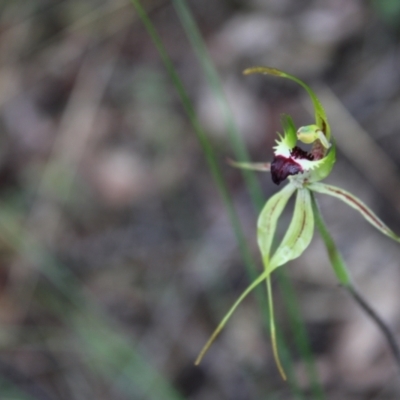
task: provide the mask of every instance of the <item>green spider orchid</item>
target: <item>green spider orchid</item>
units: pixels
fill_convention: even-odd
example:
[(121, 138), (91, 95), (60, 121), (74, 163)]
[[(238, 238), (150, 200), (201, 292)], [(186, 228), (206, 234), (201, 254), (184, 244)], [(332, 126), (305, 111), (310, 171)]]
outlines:
[[(288, 178), (289, 183), (267, 201), (258, 219), (257, 229), (258, 243), (262, 258), (264, 270), (240, 296), (225, 316), (200, 353), (196, 361), (197, 365), (240, 303), (259, 284), (266, 280), (268, 294), (270, 318), (270, 332), (274, 357), (278, 368), (283, 378), (287, 379), (280, 361), (277, 349), (270, 276), (275, 269), (300, 256), (311, 242), (315, 223), (320, 231), (328, 251), (329, 258), (340, 283), (349, 288), (353, 288), (349, 275), (342, 259), (324, 223), (315, 202), (314, 192), (330, 195), (343, 201), (361, 213), (365, 219), (384, 234), (397, 241), (400, 240), (365, 204), (345, 190), (319, 182), (329, 175), (335, 162), (336, 151), (334, 142), (332, 141), (330, 127), (324, 110), (316, 95), (305, 83), (293, 76), (273, 68), (263, 67), (255, 67), (244, 71), (245, 75), (257, 73), (274, 75), (292, 80), (301, 85), (310, 95), (315, 111), (315, 123), (296, 130), (295, 124), (290, 116), (284, 115), (282, 119), (283, 135), (279, 135), (274, 151), (274, 160), (270, 163), (244, 163), (229, 161), (232, 166), (261, 171), (270, 171), (273, 182), (279, 184)], [(280, 244), (271, 255), (271, 248), (278, 221), (289, 199), (296, 191), (296, 198), (292, 220)], [(308, 153), (297, 145), (298, 141), (313, 145)]]

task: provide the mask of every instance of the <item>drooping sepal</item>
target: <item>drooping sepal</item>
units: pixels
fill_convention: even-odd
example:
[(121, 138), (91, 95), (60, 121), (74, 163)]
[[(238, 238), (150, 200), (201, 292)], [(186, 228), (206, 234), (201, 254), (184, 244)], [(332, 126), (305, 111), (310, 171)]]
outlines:
[(207, 342), (202, 349), (199, 354), (195, 361), (195, 365), (199, 365), (207, 352), (219, 334), (223, 329), (234, 312), (241, 303), (247, 296), (254, 289), (268, 277), (269, 273), (265, 271), (255, 279), (242, 293), (230, 309), (225, 315), (218, 326), (210, 337)]
[[(272, 197), (263, 208), (258, 221), (258, 243), (263, 257), (264, 271), (246, 288), (226, 314), (201, 351), (195, 362), (197, 366), (224, 327), (236, 309), (249, 293), (257, 286), (268, 278), (271, 272), (268, 266), (269, 256), (273, 237), (275, 232), (278, 219), (289, 199), (297, 188), (290, 184)], [(285, 375), (277, 354), (275, 331), (275, 327), (273, 317), (273, 313), (270, 314), (270, 321), (271, 335), (273, 343), (274, 354), (278, 367), (283, 378), (286, 379)], [(272, 301), (271, 286), (268, 291), (270, 310), (273, 310)]]
[(286, 375), (280, 360), (278, 350), (274, 317), (272, 289), (269, 268), (269, 263), (272, 241), (275, 233), (278, 220), (284, 209), (288, 201), (296, 189), (296, 187), (289, 183), (287, 186), (270, 198), (264, 207), (258, 219), (257, 228), (257, 235), (258, 243), (262, 257), (264, 269), (266, 276), (269, 310), (269, 320), (271, 340), (274, 358), (278, 369), (283, 379), (286, 380)]
[(400, 242), (400, 237), (398, 236), (382, 221), (376, 215), (368, 206), (356, 197), (350, 193), (340, 188), (334, 186), (316, 182), (307, 186), (310, 190), (321, 193), (329, 195), (337, 198), (341, 200), (356, 210), (372, 225), (382, 233), (396, 241)]
[(271, 167), (270, 163), (262, 163), (242, 162), (238, 162), (231, 159), (227, 159), (227, 163), (231, 166), (236, 168), (250, 170), (257, 171), (266, 172), (270, 171), (270, 167)]

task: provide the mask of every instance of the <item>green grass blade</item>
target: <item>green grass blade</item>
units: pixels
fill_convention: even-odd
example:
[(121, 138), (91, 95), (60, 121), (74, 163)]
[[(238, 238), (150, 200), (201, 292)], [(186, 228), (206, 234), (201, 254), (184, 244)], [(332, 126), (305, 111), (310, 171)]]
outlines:
[(301, 357), (304, 361), (312, 392), (315, 399), (321, 400), (325, 399), (325, 395), (314, 360), (313, 354), (305, 325), (301, 315), (299, 304), (295, 299), (294, 290), (292, 283), (286, 274), (279, 274), (283, 269), (279, 269), (274, 273), (278, 278), (279, 285), (283, 293), (290, 293), (291, 297), (290, 299), (287, 295), (282, 296), (288, 313), (291, 331), (292, 331), (295, 343), (300, 352)]
[[(139, 0), (131, 0), (139, 16), (146, 27), (155, 45), (178, 92), (185, 110), (186, 111), (198, 137), (217, 186), (221, 189), (220, 183), (224, 183), (217, 178), (220, 174), (212, 149), (200, 126), (184, 87), (155, 29), (147, 15)], [(251, 257), (239, 224), (237, 224), (238, 220), (235, 212), (231, 212), (228, 207), (228, 213), (235, 232), (246, 268), (251, 278), (254, 279), (255, 275), (255, 264)], [(285, 362), (285, 367), (288, 373), (292, 392), (297, 398), (302, 398), (292, 367), (289, 354), (286, 348), (281, 346), (280, 350)], [(246, 179), (246, 183), (256, 209), (260, 211), (265, 201), (259, 189), (255, 189), (254, 185), (259, 186), (255, 179)], [(198, 30), (185, 3), (181, 1), (180, 5), (186, 8), (185, 16), (190, 16), (192, 29), (187, 30), (188, 34), (193, 33), (194, 29), (198, 32)], [(255, 293), (264, 311), (263, 315), (267, 316), (268, 311), (265, 307), (260, 293), (257, 289)], [(284, 296), (294, 307), (296, 300), (292, 293), (288, 293)], [(241, 154), (240, 159), (247, 160), (247, 155), (244, 145)], [(204, 53), (198, 53), (209, 59), (208, 51)], [(263, 318), (264, 325), (268, 328), (268, 319)], [(276, 272), (281, 276), (285, 274), (284, 270), (280, 270)], [(227, 199), (222, 193), (223, 199), (229, 202), (229, 195)], [(221, 85), (217, 83), (216, 88), (220, 89)], [(302, 355), (306, 349), (300, 349)], [(277, 341), (282, 346), (282, 339)], [(196, 37), (201, 40), (201, 34)], [(218, 80), (218, 74), (214, 75)], [(204, 45), (201, 49), (206, 49)], [(211, 65), (214, 70), (212, 62)]]
[(230, 195), (212, 146), (207, 136), (201, 126), (186, 90), (155, 28), (141, 4), (140, 0), (131, 0), (131, 1), (157, 49), (169, 75), (177, 91), (183, 106), (192, 125), (201, 146), (213, 178), (222, 198), (238, 242), (239, 247), (245, 263), (252, 278), (256, 277), (256, 267), (255, 263), (252, 259), (249, 249)]
[[(223, 115), (227, 132), (236, 158), (245, 162), (249, 160), (249, 156), (240, 133), (237, 128), (232, 117), (232, 112), (228, 104), (218, 73), (215, 68), (205, 44), (194, 19), (189, 9), (185, 0), (171, 0), (174, 6), (194, 51), (203, 69), (211, 89), (219, 103), (220, 109)], [(244, 170), (243, 176), (249, 191), (253, 202), (256, 208), (263, 196), (259, 185), (254, 174)]]
[[(247, 159), (247, 153), (241, 140), (237, 140), (239, 135), (236, 128), (233, 124), (233, 119), (225, 98), (220, 80), (198, 28), (185, 0), (174, 0), (174, 4), (186, 32), (207, 77), (211, 88), (216, 96), (220, 101), (221, 106), (227, 118), (227, 130), (231, 137), (234, 141), (237, 155), (245, 160)], [(283, 339), (277, 340), (280, 345), (280, 352), (285, 362), (285, 367), (288, 372), (292, 393), (300, 399), (301, 394), (296, 383), (296, 379), (292, 371), (292, 367), (289, 360), (290, 358), (289, 354), (285, 347)], [(257, 211), (260, 212), (264, 205), (265, 201), (264, 197), (260, 194), (260, 190), (252, 186), (259, 184), (252, 179), (248, 179), (245, 175), (245, 181), (254, 204)], [(293, 309), (297, 309), (296, 299), (292, 292), (287, 292), (282, 287), (286, 301)], [(309, 350), (310, 345), (299, 349), (300, 354), (304, 355), (309, 359), (313, 359), (312, 355)], [(287, 280), (286, 272), (282, 268), (276, 272), (282, 280)], [(290, 117), (290, 120), (285, 119), (286, 127), (290, 129), (294, 129), (294, 125)], [(315, 398), (322, 399), (320, 389), (314, 391)], [(268, 310), (262, 305), (264, 315), (268, 318)], [(268, 329), (268, 319), (263, 319), (266, 329)], [(313, 380), (317, 379), (315, 374), (309, 378)], [(236, 147), (238, 146), (243, 147), (243, 149)], [(307, 87), (307, 91), (312, 90)], [(261, 296), (257, 296), (259, 301)], [(293, 320), (289, 322), (293, 325)], [(313, 98), (314, 103), (316, 98)]]

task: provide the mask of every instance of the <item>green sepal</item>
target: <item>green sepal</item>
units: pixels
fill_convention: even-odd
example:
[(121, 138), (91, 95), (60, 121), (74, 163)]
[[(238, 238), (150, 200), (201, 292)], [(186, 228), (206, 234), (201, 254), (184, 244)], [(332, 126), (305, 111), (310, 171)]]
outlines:
[(321, 130), (325, 135), (328, 141), (330, 140), (331, 132), (324, 108), (316, 95), (312, 89), (301, 80), (293, 76), (275, 68), (265, 67), (253, 67), (245, 70), (243, 73), (247, 75), (255, 73), (267, 74), (286, 78), (296, 82), (304, 88), (308, 93), (311, 98), (315, 110), (315, 114), (316, 124)]
[(225, 326), (228, 321), (236, 309), (252, 290), (253, 290), (268, 277), (268, 273), (265, 271), (255, 279), (242, 293), (232, 306), (228, 312), (227, 312), (222, 320), (200, 352), (197, 358), (196, 357), (195, 365), (199, 365), (203, 358), (206, 353), (219, 334)]
[[(278, 369), (283, 379), (286, 380), (286, 375), (281, 363), (278, 352), (275, 323), (274, 319), (273, 302), (272, 290), (269, 267), (269, 261), (272, 242), (274, 237), (278, 220), (284, 209), (288, 201), (296, 189), (295, 185), (290, 183), (269, 199), (265, 205), (258, 219), (257, 228), (257, 235), (258, 243), (262, 256), (267, 286), (269, 310), (269, 322), (271, 339), (274, 358)], [(283, 116), (285, 120), (284, 124), (288, 124), (292, 123), (291, 118), (287, 116)], [(292, 128), (289, 126), (285, 128), (286, 132)], [(295, 133), (294, 124), (293, 129)]]
[(295, 259), (301, 255), (311, 242), (314, 230), (314, 219), (312, 207), (310, 191), (304, 187), (297, 190), (297, 194), (294, 212), (292, 220), (282, 241), (272, 257), (269, 263), (266, 271), (270, 273), (275, 269), (291, 260)]
[(284, 187), (284, 188), (269, 199), (265, 205), (259, 216), (257, 226), (257, 239), (261, 254), (265, 265), (267, 265), (269, 261), (272, 242), (276, 229), (278, 219), (282, 213), (289, 199), (296, 189), (295, 185), (289, 184)]
[[(287, 377), (281, 362), (278, 351), (275, 322), (274, 313), (273, 298), (272, 291), (271, 276), (270, 274), (266, 277), (267, 293), (268, 297), (269, 317), (270, 334), (272, 347), (273, 351), (273, 355), (278, 369), (281, 376), (283, 380), (287, 380)], [(265, 266), (265, 272), (267, 269)]]
[[(269, 199), (262, 211), (258, 220), (258, 242), (263, 257), (264, 265), (264, 272), (250, 284), (247, 288), (239, 297), (228, 312), (226, 314), (201, 351), (196, 359), (195, 364), (198, 365), (201, 361), (207, 351), (226, 324), (236, 309), (249, 293), (262, 282), (267, 279), (270, 274), (267, 267), (269, 255), (273, 237), (276, 229), (277, 221), (289, 199), (296, 189), (294, 185), (289, 184)], [(285, 376), (279, 362), (278, 363), (282, 376)], [(274, 326), (274, 322), (270, 322), (271, 330)]]
[(321, 193), (329, 195), (337, 198), (341, 200), (356, 210), (372, 225), (382, 233), (396, 241), (400, 242), (400, 237), (393, 232), (386, 224), (384, 224), (368, 206), (356, 197), (350, 193), (340, 188), (334, 186), (316, 182), (317, 183), (312, 183), (307, 186), (310, 190)]
[(242, 162), (238, 162), (231, 159), (227, 159), (227, 163), (231, 166), (236, 168), (250, 170), (257, 171), (266, 172), (270, 171), (270, 163), (262, 163)]

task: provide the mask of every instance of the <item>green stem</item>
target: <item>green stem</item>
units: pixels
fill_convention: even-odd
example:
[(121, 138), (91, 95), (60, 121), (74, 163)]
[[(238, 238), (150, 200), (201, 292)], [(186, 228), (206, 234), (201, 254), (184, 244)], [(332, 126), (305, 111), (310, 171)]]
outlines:
[(397, 342), (395, 338), (393, 333), (388, 326), (376, 312), (368, 303), (364, 297), (357, 291), (353, 285), (348, 288), (349, 292), (353, 298), (357, 303), (377, 325), (382, 332), (385, 337), (387, 341), (396, 363), (400, 370), (400, 350)]
[(365, 313), (368, 315), (385, 337), (397, 365), (400, 370), (400, 349), (393, 333), (388, 326), (367, 301), (356, 289), (351, 280), (351, 278), (345, 263), (340, 253), (337, 248), (335, 243), (326, 226), (313, 193), (311, 191), (312, 204), (316, 225), (325, 244), (331, 264), (339, 281)]
[(327, 250), (328, 256), (336, 276), (340, 283), (346, 288), (350, 287), (352, 284), (350, 276), (348, 270), (344, 261), (340, 253), (337, 248), (335, 243), (329, 231), (326, 226), (320, 211), (313, 192), (311, 192), (312, 204), (315, 221), (316, 225), (325, 244)]

